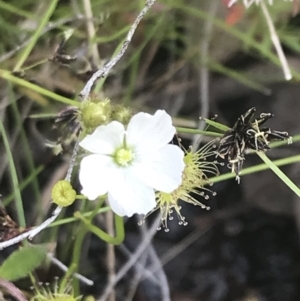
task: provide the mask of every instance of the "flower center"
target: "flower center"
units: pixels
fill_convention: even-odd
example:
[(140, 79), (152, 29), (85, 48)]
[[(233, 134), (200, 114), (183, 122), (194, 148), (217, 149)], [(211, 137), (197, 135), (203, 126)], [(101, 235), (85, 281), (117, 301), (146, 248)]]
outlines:
[(116, 163), (122, 166), (128, 166), (129, 163), (134, 159), (134, 155), (131, 149), (121, 148), (116, 152), (115, 157)]

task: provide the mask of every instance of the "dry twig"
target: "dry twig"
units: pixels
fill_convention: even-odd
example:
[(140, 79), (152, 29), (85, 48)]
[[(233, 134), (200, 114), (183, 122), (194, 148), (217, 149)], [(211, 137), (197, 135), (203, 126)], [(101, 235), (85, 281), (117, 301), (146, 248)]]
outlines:
[(118, 54), (102, 68), (93, 74), (80, 93), (80, 95), (83, 99), (84, 100), (88, 98), (93, 85), (97, 79), (101, 77), (105, 77), (109, 72), (122, 57), (125, 53), (131, 41), (136, 29), (138, 25), (152, 5), (154, 4), (155, 0), (148, 0), (145, 5), (143, 9), (139, 14), (132, 25)]

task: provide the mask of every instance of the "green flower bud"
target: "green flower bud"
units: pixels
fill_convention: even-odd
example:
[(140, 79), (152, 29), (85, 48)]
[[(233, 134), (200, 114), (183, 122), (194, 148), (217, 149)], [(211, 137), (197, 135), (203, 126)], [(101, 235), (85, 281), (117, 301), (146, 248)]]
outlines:
[(52, 189), (52, 199), (54, 203), (62, 207), (65, 207), (70, 205), (75, 201), (76, 197), (76, 192), (71, 185), (67, 180), (61, 180), (56, 183)]
[(116, 105), (113, 107), (111, 119), (117, 121), (118, 121), (123, 124), (126, 125), (128, 124), (132, 116), (132, 115), (129, 109), (124, 107), (125, 106), (120, 105)]
[(101, 101), (93, 101), (89, 100), (82, 103), (80, 111), (82, 128), (86, 133), (90, 133), (94, 131), (98, 126), (108, 124), (111, 120), (111, 116), (112, 110), (111, 106), (110, 101), (107, 97), (105, 100)]

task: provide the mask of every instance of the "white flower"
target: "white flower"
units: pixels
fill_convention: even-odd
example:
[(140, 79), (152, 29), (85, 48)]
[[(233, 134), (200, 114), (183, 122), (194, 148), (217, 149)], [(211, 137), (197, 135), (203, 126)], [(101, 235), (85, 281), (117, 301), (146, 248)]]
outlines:
[(138, 113), (132, 117), (126, 130), (121, 123), (114, 121), (104, 126), (99, 126), (92, 134), (87, 136), (80, 142), (80, 146), (93, 154), (88, 155), (82, 159), (80, 166), (79, 179), (82, 186), (82, 194), (93, 200), (99, 196), (108, 193), (108, 200), (113, 211), (121, 216), (131, 216), (136, 213), (146, 214), (156, 206), (154, 189), (170, 193), (181, 184), (184, 165), (184, 153), (178, 146), (168, 144), (176, 133), (171, 118), (165, 111), (159, 110), (153, 115), (145, 113)]

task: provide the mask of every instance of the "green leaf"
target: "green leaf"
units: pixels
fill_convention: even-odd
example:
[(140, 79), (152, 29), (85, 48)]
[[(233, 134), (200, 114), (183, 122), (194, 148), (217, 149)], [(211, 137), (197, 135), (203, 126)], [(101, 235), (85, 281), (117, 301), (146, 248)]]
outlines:
[(16, 251), (6, 259), (0, 268), (0, 277), (10, 281), (13, 281), (28, 276), (28, 274), (41, 265), (46, 256), (47, 252), (45, 246), (39, 245), (32, 245), (20, 249)]

